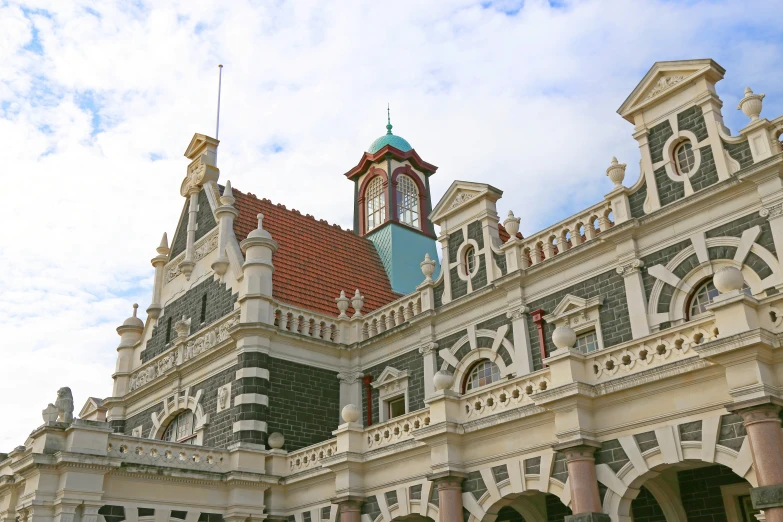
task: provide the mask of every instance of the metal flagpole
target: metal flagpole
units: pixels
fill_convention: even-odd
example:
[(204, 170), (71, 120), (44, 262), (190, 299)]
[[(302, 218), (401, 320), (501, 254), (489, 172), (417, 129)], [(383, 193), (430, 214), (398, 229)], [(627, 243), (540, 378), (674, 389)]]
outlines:
[(220, 106), (220, 102), (222, 83), (222, 71), (223, 65), (219, 63), (219, 83), (218, 92), (217, 109), (216, 124), (216, 128), (215, 139), (219, 139), (219, 128)]

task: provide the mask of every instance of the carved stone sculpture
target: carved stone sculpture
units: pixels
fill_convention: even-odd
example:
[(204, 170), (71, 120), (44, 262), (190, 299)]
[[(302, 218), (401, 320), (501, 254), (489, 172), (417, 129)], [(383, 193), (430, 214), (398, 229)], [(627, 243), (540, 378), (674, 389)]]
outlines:
[(58, 411), (57, 421), (65, 423), (73, 423), (73, 416), (74, 406), (72, 393), (69, 387), (61, 387), (57, 393), (57, 399), (54, 404)]

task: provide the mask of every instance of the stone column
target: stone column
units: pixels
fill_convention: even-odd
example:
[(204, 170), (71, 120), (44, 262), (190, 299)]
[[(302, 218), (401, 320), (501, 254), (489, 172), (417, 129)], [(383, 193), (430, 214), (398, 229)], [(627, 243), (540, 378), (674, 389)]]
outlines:
[(632, 337), (636, 339), (650, 334), (650, 329), (647, 318), (646, 303), (646, 299), (643, 282), (640, 270), (644, 263), (641, 259), (634, 259), (620, 265), (616, 268), (617, 273), (623, 276), (631, 325)]
[(195, 265), (193, 259), (195, 238), (197, 227), (198, 197), (201, 190), (199, 186), (191, 186), (187, 194), (189, 201), (187, 232), (185, 256), (184, 260), (179, 265), (182, 272), (188, 281)]
[(783, 402), (779, 399), (768, 396), (760, 399), (753, 399), (729, 405), (727, 409), (742, 415), (752, 454), (755, 472), (759, 487), (751, 489), (751, 496), (754, 508), (764, 510), (767, 522), (783, 522), (783, 433), (781, 426), (780, 412)]
[(340, 518), (341, 522), (361, 522), (361, 506), (363, 502), (360, 498), (351, 496), (346, 499), (333, 499), (332, 502), (338, 505)]
[(584, 521), (597, 522), (610, 522), (610, 516), (603, 513), (598, 487), (595, 465), (594, 452), (600, 445), (594, 441), (580, 440), (557, 445), (554, 449), (565, 454), (568, 472), (568, 482), (570, 486), (572, 515), (565, 518), (565, 522), (580, 522)]
[(466, 478), (467, 474), (456, 472), (443, 472), (428, 477), (428, 479), (434, 482), (438, 492), (439, 504), (439, 522), (463, 522), (462, 482)]
[(530, 373), (534, 370), (532, 356), (532, 350), (528, 331), (527, 320), (527, 314), (530, 312), (527, 306), (521, 305), (505, 313), (507, 318), (511, 319), (514, 342), (514, 349), (516, 353), (515, 362), (515, 372), (517, 376), (525, 375)]
[(438, 343), (431, 340), (421, 342), (419, 349), (419, 353), (423, 356), (424, 372), (424, 394), (425, 400), (430, 398), (436, 392), (433, 382), (433, 377), (438, 370), (437, 365), (437, 355)]

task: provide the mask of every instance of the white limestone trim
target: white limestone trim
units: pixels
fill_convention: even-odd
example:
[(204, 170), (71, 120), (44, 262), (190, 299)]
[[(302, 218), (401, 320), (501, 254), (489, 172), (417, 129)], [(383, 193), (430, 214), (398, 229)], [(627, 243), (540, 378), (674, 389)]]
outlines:
[(190, 387), (187, 387), (181, 395), (178, 391), (172, 395), (166, 396), (163, 400), (163, 410), (159, 412), (155, 412), (151, 414), (151, 418), (153, 425), (149, 433), (148, 439), (161, 439), (169, 423), (178, 415), (187, 410), (192, 410), (194, 417), (194, 426), (193, 430), (196, 435), (195, 445), (203, 445), (203, 441), (205, 429), (209, 422), (209, 414), (204, 413), (200, 400), (202, 396), (203, 390), (198, 390), (195, 396), (190, 396)]
[(235, 397), (234, 401), (234, 405), (247, 404), (260, 404), (268, 407), (268, 397), (265, 395), (253, 393), (248, 394), (240, 394)]
[[(678, 130), (677, 123), (677, 115), (671, 115), (670, 122), (674, 132), (666, 142), (663, 147), (663, 160), (653, 165), (653, 170), (657, 170), (664, 165), (668, 177), (675, 182), (685, 184), (685, 197), (694, 193), (689, 179), (699, 171), (701, 164), (701, 159), (700, 148), (710, 144), (709, 136), (706, 140), (699, 142), (695, 134), (686, 130)], [(676, 158), (674, 158), (674, 154), (676, 147), (686, 140), (691, 142), (694, 158), (694, 167), (684, 176), (679, 174), (675, 165)]]
[(379, 410), (379, 422), (384, 422), (389, 420), (388, 401), (404, 397), (405, 414), (409, 413), (408, 372), (399, 370), (388, 365), (375, 382), (371, 383), (371, 386), (379, 391), (378, 406)]
[[(379, 490), (368, 494), (376, 496), (380, 513), (374, 520), (370, 515), (361, 515), (362, 522), (388, 522), (411, 515), (419, 515), (437, 520), (439, 519), (439, 510), (437, 506), (429, 502), (433, 489), (433, 483), (427, 480), (416, 481), (398, 486), (394, 490), (397, 496), (397, 504), (389, 505), (386, 499), (386, 493), (392, 490)], [(417, 485), (421, 485), (421, 495), (419, 499), (412, 499), (409, 494), (410, 488)], [(329, 522), (334, 522), (336, 509), (332, 509), (332, 518)]]
[[(704, 247), (709, 248), (724, 246), (738, 248), (733, 259), (725, 259), (707, 260), (692, 270), (681, 279), (671, 272), (693, 253), (701, 257), (692, 241), (700, 242), (699, 235), (691, 236), (692, 244), (678, 253), (665, 265), (656, 265), (649, 268), (648, 273), (657, 279), (650, 293), (647, 310), (649, 324), (654, 327), (668, 320), (676, 324), (685, 320), (687, 302), (691, 292), (704, 278), (709, 276), (723, 266), (735, 266), (740, 268), (752, 294), (757, 296), (769, 288), (783, 283), (783, 271), (774, 255), (765, 248), (754, 242), (760, 233), (760, 227), (756, 226), (743, 232), (741, 237), (717, 237), (704, 240)], [(762, 281), (754, 270), (744, 264), (750, 252), (761, 258), (772, 269), (772, 274)], [(668, 311), (659, 313), (657, 311), (662, 291), (666, 283), (675, 288)]]
[(235, 433), (242, 431), (256, 431), (267, 432), (267, 423), (263, 421), (253, 420), (242, 420), (233, 423), (232, 431)]
[[(439, 370), (448, 372), (451, 367), (455, 377), (451, 389), (459, 393), (462, 389), (462, 381), (471, 365), (480, 359), (486, 358), (498, 365), (503, 377), (514, 373), (518, 355), (512, 343), (505, 336), (508, 330), (508, 325), (502, 325), (496, 331), (484, 329), (475, 330), (475, 326), (471, 325), (467, 327), (467, 334), (458, 339), (451, 347), (441, 349), (438, 353), (444, 361)], [(470, 351), (462, 360), (458, 360), (454, 355), (465, 343), (469, 343)], [(491, 338), (493, 342), (491, 348), (477, 348), (478, 344), (477, 339), (481, 337)], [(502, 358), (498, 353), (500, 346), (505, 348), (512, 360), (511, 365), (506, 365)]]
[(267, 369), (255, 367), (251, 367), (247, 368), (243, 368), (236, 371), (236, 380), (253, 377), (262, 379), (269, 380), (269, 372)]

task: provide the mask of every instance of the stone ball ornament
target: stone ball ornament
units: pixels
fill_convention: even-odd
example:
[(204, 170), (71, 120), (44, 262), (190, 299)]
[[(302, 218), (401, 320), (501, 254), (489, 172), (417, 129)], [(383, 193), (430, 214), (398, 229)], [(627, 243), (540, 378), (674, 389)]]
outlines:
[(281, 449), (285, 443), (285, 439), (283, 434), (278, 432), (274, 432), (269, 435), (267, 442), (270, 448), (275, 449)]
[(343, 408), (341, 413), (343, 420), (347, 423), (353, 423), (357, 421), (360, 417), (361, 411), (359, 407), (353, 404), (348, 404)]
[(562, 325), (555, 329), (552, 335), (552, 341), (558, 349), (570, 348), (573, 347), (576, 342), (577, 336), (573, 329), (566, 325)]
[(742, 289), (745, 283), (742, 273), (739, 269), (733, 266), (725, 266), (716, 271), (713, 277), (713, 284), (721, 294)]
[(444, 371), (437, 371), (433, 377), (433, 382), (435, 386), (436, 390), (441, 391), (450, 388), (454, 380), (454, 376), (451, 374)]

